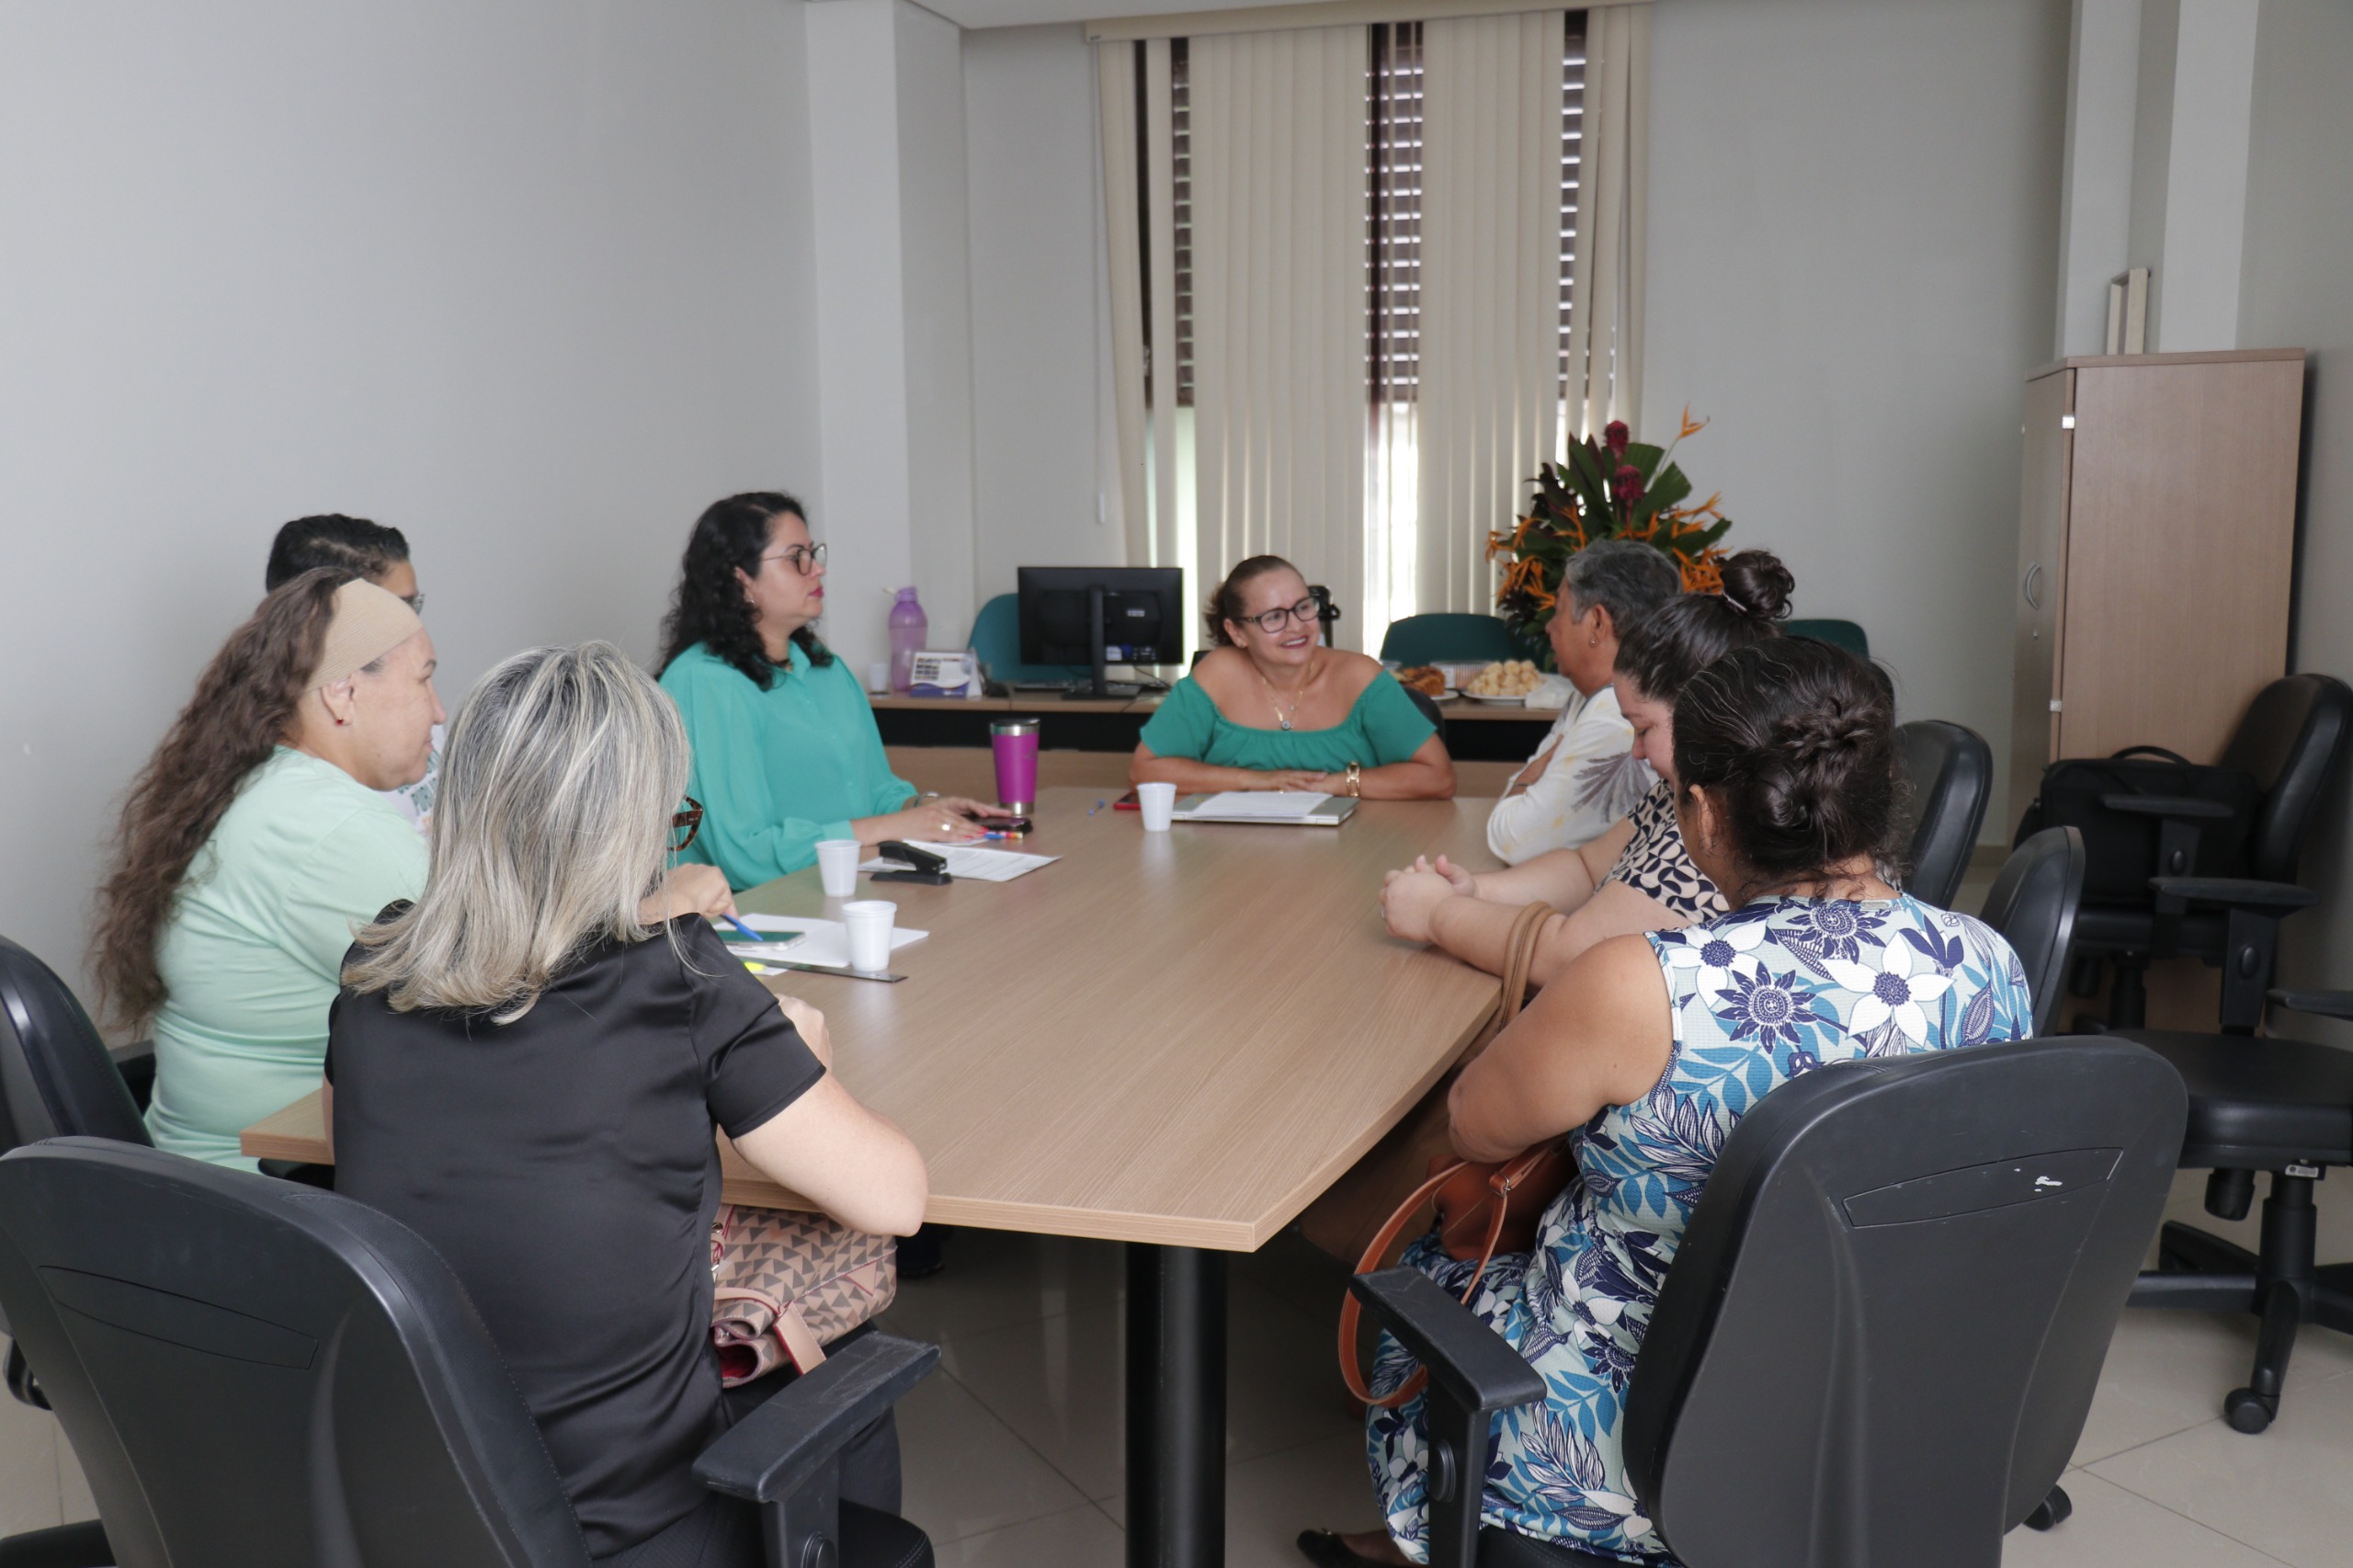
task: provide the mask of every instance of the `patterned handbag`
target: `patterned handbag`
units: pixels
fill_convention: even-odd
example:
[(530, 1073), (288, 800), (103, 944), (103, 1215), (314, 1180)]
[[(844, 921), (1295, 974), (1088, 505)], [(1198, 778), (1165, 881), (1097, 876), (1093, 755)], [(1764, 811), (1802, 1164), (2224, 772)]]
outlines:
[(764, 1376), (788, 1361), (803, 1374), (826, 1359), (822, 1347), (888, 1307), (897, 1292), (896, 1238), (850, 1230), (824, 1214), (722, 1203), (711, 1224), (710, 1249), (714, 1292), (710, 1331), (726, 1388)]

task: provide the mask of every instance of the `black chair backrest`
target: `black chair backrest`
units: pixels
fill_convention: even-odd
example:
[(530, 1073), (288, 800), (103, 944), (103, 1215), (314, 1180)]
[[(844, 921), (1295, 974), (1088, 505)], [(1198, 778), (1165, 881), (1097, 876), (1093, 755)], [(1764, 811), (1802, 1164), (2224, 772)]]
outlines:
[(1925, 903), (1949, 909), (1965, 876), (1986, 811), (1992, 782), (1992, 756), (1986, 742), (1974, 732), (1955, 722), (1929, 720), (1903, 723), (1896, 732), (1898, 771), (1903, 787), (1897, 794), (1897, 841), (1907, 847), (1906, 890)]
[(1426, 693), (1410, 687), (1402, 687), (1404, 692), (1423, 716), (1438, 728), (1439, 733), (1442, 738), (1446, 729), (1444, 716), (1437, 702)]
[(2298, 852), (2326, 779), (2353, 720), (2353, 687), (2327, 675), (2300, 674), (2271, 682), (2257, 694), (2221, 758), (2219, 766), (2252, 774), (2264, 792), (2248, 846), (2249, 875), (2259, 880), (2294, 882)]
[(1646, 1513), (1687, 1568), (1995, 1568), (2004, 1534), (2044, 1499), (2065, 1468), (2083, 1425), (2109, 1340), (2170, 1188), (2186, 1116), (2186, 1093), (2173, 1067), (2125, 1040), (2082, 1036), (1827, 1065), (1774, 1090), (1733, 1130), (1675, 1259), (1632, 1372), (1624, 1432), (1629, 1475)]
[(2086, 851), (2080, 829), (2068, 826), (2043, 829), (2030, 836), (2006, 859), (1987, 897), (1980, 916), (2008, 941), (2023, 965), (2032, 999), (2035, 1035), (2050, 1034), (2064, 992), (2065, 966), (2086, 875)]
[(40, 959), (15, 942), (0, 937), (0, 1134), (9, 1148), (58, 1136), (90, 1136), (142, 1144), (150, 1142), (137, 1107), (95, 1026), (71, 990)]
[(586, 1548), (540, 1436), (472, 1305), (445, 1265), (417, 1235), (387, 1217), (331, 1193), (123, 1144), (74, 1138), (16, 1150), (0, 1160), (0, 1301), (81, 1462), (119, 1564), (364, 1564), (384, 1568), (587, 1568)]

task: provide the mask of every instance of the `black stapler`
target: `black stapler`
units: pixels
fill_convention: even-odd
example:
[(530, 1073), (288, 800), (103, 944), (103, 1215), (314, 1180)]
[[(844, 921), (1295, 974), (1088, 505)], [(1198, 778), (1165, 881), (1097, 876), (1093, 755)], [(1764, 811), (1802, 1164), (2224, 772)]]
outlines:
[(885, 859), (898, 863), (903, 869), (872, 873), (870, 879), (874, 881), (947, 885), (952, 881), (945, 857), (901, 841), (884, 841), (877, 846), (878, 852)]

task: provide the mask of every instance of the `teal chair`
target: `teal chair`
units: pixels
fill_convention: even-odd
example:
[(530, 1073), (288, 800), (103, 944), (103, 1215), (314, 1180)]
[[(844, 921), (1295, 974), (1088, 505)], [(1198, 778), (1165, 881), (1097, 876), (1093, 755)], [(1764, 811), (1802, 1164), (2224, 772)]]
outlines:
[(1019, 663), (1017, 594), (1003, 594), (987, 600), (975, 618), (967, 646), (979, 657), (988, 679), (1001, 684), (1060, 682), (1090, 677), (1089, 666), (1030, 665)]
[(1793, 619), (1784, 624), (1783, 630), (1786, 635), (1810, 638), (1837, 646), (1866, 661), (1871, 657), (1865, 630), (1854, 621), (1836, 619)]
[(1379, 657), (1410, 666), (1444, 662), (1497, 661), (1534, 656), (1514, 636), (1506, 620), (1485, 614), (1446, 612), (1412, 615), (1392, 623), (1384, 636)]

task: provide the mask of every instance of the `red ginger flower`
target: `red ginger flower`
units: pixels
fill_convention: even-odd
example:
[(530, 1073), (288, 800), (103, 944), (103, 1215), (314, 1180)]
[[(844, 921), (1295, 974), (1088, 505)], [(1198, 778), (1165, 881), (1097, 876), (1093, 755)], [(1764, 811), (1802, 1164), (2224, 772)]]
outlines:
[(1608, 449), (1613, 454), (1622, 456), (1626, 450), (1630, 440), (1629, 426), (1622, 421), (1610, 421), (1605, 426), (1604, 439)]

